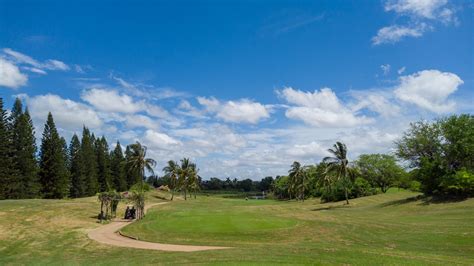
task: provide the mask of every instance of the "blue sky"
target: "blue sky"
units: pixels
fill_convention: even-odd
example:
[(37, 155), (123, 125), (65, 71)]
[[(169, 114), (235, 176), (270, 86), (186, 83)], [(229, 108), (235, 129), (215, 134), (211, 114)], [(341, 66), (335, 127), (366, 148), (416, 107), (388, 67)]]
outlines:
[(391, 152), (393, 144), (410, 122), (422, 119), (432, 119), (455, 113), (472, 113), (474, 72), (473, 5), (470, 1), (428, 0), (352, 1), (122, 1), (2, 1), (0, 7), (0, 93), (9, 108), (16, 96), (22, 97), (32, 111), (38, 137), (48, 111), (52, 111), (62, 135), (68, 138), (85, 124), (98, 134), (107, 136), (111, 145), (118, 139), (123, 145), (139, 140), (149, 147), (151, 155), (159, 162), (158, 169), (168, 160), (188, 156), (197, 161), (203, 176), (260, 178), (267, 175), (285, 174), (292, 162), (316, 163), (325, 155), (325, 150), (337, 140), (346, 141), (352, 159), (365, 152)]

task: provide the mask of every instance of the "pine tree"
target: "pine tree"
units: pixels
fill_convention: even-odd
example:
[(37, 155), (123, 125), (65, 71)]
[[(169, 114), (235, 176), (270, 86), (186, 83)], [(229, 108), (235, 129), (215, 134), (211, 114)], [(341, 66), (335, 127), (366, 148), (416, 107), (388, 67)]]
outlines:
[(4, 110), (3, 102), (3, 98), (0, 97), (0, 199), (10, 198), (12, 188), (15, 184), (14, 176), (14, 172), (11, 155), (12, 149), (12, 142), (11, 133), (8, 121), (6, 110)]
[(70, 161), (69, 166), (69, 170), (71, 177), (71, 181), (70, 196), (74, 198), (82, 197), (86, 195), (86, 186), (85, 182), (83, 165), (82, 163), (81, 144), (77, 135), (73, 134), (69, 148), (69, 159)]
[(23, 198), (22, 192), (23, 186), (22, 177), (20, 173), (22, 165), (20, 163), (19, 152), (23, 149), (22, 144), (20, 124), (21, 118), (23, 114), (23, 107), (20, 99), (17, 97), (12, 108), (10, 116), (8, 119), (8, 127), (10, 139), (9, 157), (11, 158), (11, 177), (10, 181), (7, 185), (9, 191), (8, 194), (8, 198), (18, 199)]
[(45, 198), (63, 198), (67, 196), (69, 192), (69, 180), (68, 171), (66, 166), (65, 149), (65, 140), (59, 136), (51, 112), (48, 115), (47, 121), (44, 128), (40, 152), (40, 170), (39, 174), (41, 185), (41, 192)]
[(83, 132), (81, 146), (81, 167), (83, 171), (83, 175), (85, 182), (85, 196), (93, 196), (99, 191), (97, 175), (97, 166), (95, 150), (94, 144), (95, 138), (91, 136), (90, 132), (88, 128), (84, 127)]
[(95, 145), (97, 159), (98, 173), (98, 179), (100, 191), (106, 191), (110, 190), (112, 186), (110, 178), (111, 174), (110, 173), (110, 167), (109, 150), (107, 142), (104, 136), (96, 140)]
[(111, 171), (114, 188), (118, 191), (123, 191), (127, 190), (127, 184), (125, 172), (125, 160), (120, 143), (118, 140), (115, 148), (111, 153), (110, 158), (111, 156)]
[(37, 148), (34, 127), (28, 109), (26, 108), (24, 113), (22, 113), (14, 127), (14, 150), (15, 154), (13, 158), (15, 161), (14, 165), (17, 167), (16, 171), (20, 177), (19, 180), (21, 183), (21, 189), (20, 198), (35, 198), (39, 196), (40, 184), (38, 178), (38, 164), (36, 156)]

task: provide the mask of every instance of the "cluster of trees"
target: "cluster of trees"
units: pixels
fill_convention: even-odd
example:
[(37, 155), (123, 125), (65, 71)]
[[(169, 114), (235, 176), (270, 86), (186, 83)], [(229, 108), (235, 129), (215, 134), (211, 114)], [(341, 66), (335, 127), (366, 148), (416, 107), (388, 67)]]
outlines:
[(16, 99), (9, 116), (4, 108), (2, 98), (0, 98), (0, 199), (39, 198), (56, 198), (92, 196), (99, 192), (115, 190), (120, 191), (125, 191), (133, 185), (142, 181), (144, 175), (142, 165), (137, 165), (133, 162), (143, 151), (143, 147), (138, 143), (127, 146), (125, 153), (123, 154), (121, 144), (117, 142), (114, 150), (110, 152), (106, 137), (97, 138), (84, 126), (81, 139), (75, 133), (68, 146), (65, 139), (59, 135), (52, 114), (49, 113), (43, 131), (39, 153), (36, 145), (35, 130), (28, 109), (24, 108), (20, 99)]
[(412, 169), (411, 173), (414, 179), (420, 182), (422, 191), (426, 194), (431, 195), (435, 194), (461, 196), (474, 196), (474, 115), (464, 114), (458, 116), (454, 115), (431, 123), (423, 121), (411, 124), (409, 129), (397, 143), (397, 156), (409, 163)]
[(165, 174), (165, 178), (168, 180), (167, 184), (172, 192), (171, 200), (173, 200), (175, 191), (180, 191), (184, 193), (185, 200), (187, 201), (188, 193), (193, 193), (195, 198), (197, 193), (200, 189), (201, 179), (198, 174), (199, 169), (197, 168), (196, 164), (191, 162), (188, 158), (184, 158), (180, 160), (180, 164), (172, 160), (168, 161), (167, 166), (164, 167), (163, 170)]
[(298, 162), (294, 162), (290, 170), (288, 176), (278, 176), (272, 184), (272, 190), (275, 196), (280, 199), (290, 199), (303, 200), (308, 197), (321, 197), (321, 201), (334, 201), (345, 200), (348, 204), (350, 198), (354, 198), (371, 195), (380, 192), (385, 193), (389, 188), (394, 186), (403, 187), (411, 187), (411, 180), (407, 178), (407, 174), (402, 167), (399, 166), (395, 157), (390, 155), (382, 154), (367, 154), (361, 155), (355, 162), (350, 162), (347, 157), (347, 148), (345, 144), (338, 142), (328, 151), (333, 155), (325, 158), (320, 163), (315, 165), (303, 166)]
[[(349, 199), (363, 196), (372, 195), (379, 192), (385, 193), (391, 186), (425, 192), (425, 195), (474, 196), (474, 115), (463, 114), (450, 116), (431, 123), (423, 121), (412, 123), (401, 139), (396, 142), (396, 156), (384, 154), (362, 154), (355, 162), (349, 162), (347, 155), (347, 148), (343, 143), (337, 142), (332, 149), (327, 150), (333, 155), (323, 159), (320, 164), (302, 167), (299, 162), (294, 162), (288, 176), (278, 176), (272, 184), (272, 189), (276, 197), (282, 199), (295, 199), (300, 200), (310, 196), (321, 197), (321, 201), (336, 201), (344, 199), (349, 203)], [(408, 163), (406, 169), (402, 168), (399, 163)]]

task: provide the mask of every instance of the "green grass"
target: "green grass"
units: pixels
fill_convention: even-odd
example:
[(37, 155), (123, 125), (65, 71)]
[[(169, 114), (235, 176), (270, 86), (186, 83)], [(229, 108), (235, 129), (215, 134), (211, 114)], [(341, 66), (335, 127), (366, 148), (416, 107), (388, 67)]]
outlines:
[[(389, 264), (410, 265), (455, 264), (474, 265), (474, 199), (457, 202), (435, 204), (414, 198), (415, 193), (392, 190), (390, 193), (352, 200), (350, 206), (344, 206), (340, 203), (320, 204), (317, 199), (300, 202), (284, 202), (268, 200), (254, 200), (232, 199), (215, 196), (203, 196), (186, 201), (179, 200), (150, 209), (145, 219), (124, 228), (123, 232), (143, 240), (167, 243), (233, 246), (234, 249), (187, 253), (152, 251), (110, 247), (93, 242), (87, 238), (86, 231), (100, 226), (92, 216), (96, 215), (99, 206), (95, 198), (72, 200), (34, 200), (0, 201), (0, 265), (11, 264), (216, 264), (317, 264), (333, 265), (338, 264), (371, 265)], [(154, 197), (148, 197), (154, 201), (159, 201)]]

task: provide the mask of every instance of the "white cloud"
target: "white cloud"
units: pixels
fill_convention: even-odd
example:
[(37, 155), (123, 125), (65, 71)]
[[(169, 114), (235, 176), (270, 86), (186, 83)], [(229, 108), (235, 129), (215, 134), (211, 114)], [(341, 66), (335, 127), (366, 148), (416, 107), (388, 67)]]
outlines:
[(379, 67), (382, 69), (384, 75), (390, 74), (389, 73), (391, 69), (391, 68), (390, 64), (384, 64)]
[(401, 66), (401, 68), (397, 70), (397, 73), (400, 75), (405, 72), (406, 68), (404, 65), (402, 68)]
[(198, 97), (197, 100), (201, 105), (205, 106), (206, 110), (212, 113), (216, 113), (216, 117), (217, 117), (227, 122), (242, 123), (246, 123), (255, 124), (264, 119), (270, 117), (269, 112), (269, 108), (257, 102), (252, 101), (247, 99), (242, 99), (235, 101), (229, 101), (222, 103), (214, 97), (208, 98), (202, 97)]
[(161, 133), (150, 129), (145, 132), (145, 134), (143, 140), (146, 146), (147, 144), (149, 148), (154, 149), (163, 149), (168, 150), (173, 148), (174, 147), (181, 145), (181, 142), (175, 139), (164, 133)]
[(313, 141), (307, 144), (295, 144), (294, 146), (287, 150), (288, 155), (293, 156), (300, 158), (316, 157), (320, 158), (328, 155), (327, 148), (328, 147), (323, 147), (320, 143)]
[(68, 99), (64, 99), (59, 96), (50, 94), (46, 94), (29, 98), (27, 98), (27, 104), (30, 109), (32, 117), (37, 121), (45, 121), (47, 117), (48, 112), (52, 113), (57, 126), (60, 128), (70, 130), (80, 130), (84, 124), (85, 125), (91, 128), (97, 128), (101, 127), (103, 123), (95, 111), (88, 106)]
[[(404, 15), (414, 16), (419, 18), (434, 19), (438, 18), (441, 14), (453, 10), (446, 8), (442, 9), (440, 8), (444, 6), (449, 2), (446, 0), (394, 0), (390, 1), (387, 1), (384, 7), (386, 11), (393, 11), (400, 14), (406, 14)], [(452, 16), (452, 13), (448, 14), (443, 15), (445, 16)]]
[(21, 73), (18, 67), (12, 63), (0, 57), (0, 86), (2, 86), (14, 89), (18, 88), (27, 84), (28, 79), (27, 75)]
[(44, 69), (51, 70), (57, 70), (66, 71), (70, 69), (68, 65), (61, 61), (53, 59), (49, 59), (42, 63), (25, 54), (15, 51), (9, 48), (4, 48), (3, 51), (9, 57), (18, 64), (26, 64), (31, 66), (35, 68), (35, 69), (44, 70)]
[(447, 72), (442, 72), (438, 70), (424, 70), (414, 74), (400, 77), (400, 83), (396, 88), (394, 92), (397, 98), (403, 101), (414, 104), (420, 107), (436, 113), (444, 113), (453, 111), (455, 108), (455, 102), (448, 100), (449, 95), (455, 92), (464, 82), (455, 74)]
[(427, 29), (426, 24), (421, 24), (415, 27), (405, 26), (394, 25), (381, 28), (377, 33), (377, 35), (372, 38), (372, 44), (377, 45), (388, 43), (395, 43), (401, 40), (406, 37), (418, 37), (422, 36), (426, 29)]
[(400, 107), (394, 103), (390, 101), (388, 97), (383, 93), (375, 91), (353, 91), (352, 95), (358, 102), (350, 108), (355, 111), (357, 111), (364, 109), (367, 109), (380, 114), (385, 117), (392, 117), (398, 115), (400, 112)]
[(126, 126), (130, 128), (138, 128), (143, 127), (149, 129), (158, 129), (159, 125), (157, 121), (155, 121), (149, 117), (144, 115), (127, 115), (125, 118)]
[(21, 67), (24, 69), (37, 74), (46, 75), (47, 73), (47, 72), (41, 69), (40, 69), (33, 67)]
[(346, 107), (342, 105), (334, 92), (329, 88), (323, 88), (319, 91), (315, 90), (313, 93), (309, 92), (305, 92), (291, 88), (286, 88), (277, 93), (290, 104), (294, 104), (297, 106), (290, 106), (286, 112), (286, 117), (303, 121), (307, 124), (318, 127), (351, 127), (371, 123), (373, 120), (364, 116), (358, 116)]
[(81, 97), (82, 99), (92, 105), (99, 110), (109, 112), (132, 113), (138, 112), (144, 109), (142, 102), (138, 103), (134, 101), (131, 97), (125, 94), (121, 94), (115, 90), (111, 90), (92, 88), (93, 89), (86, 90), (82, 92)]
[(374, 45), (378, 45), (386, 43), (394, 43), (399, 41), (406, 37), (420, 37), (428, 30), (433, 29), (433, 22), (440, 21), (446, 25), (451, 23), (456, 25), (459, 23), (457, 18), (455, 15), (455, 9), (449, 6), (448, 5), (448, 0), (387, 0), (384, 7), (386, 12), (394, 11), (397, 15), (407, 17), (410, 19), (407, 26), (391, 25), (379, 29), (376, 36), (372, 38), (372, 42)]

